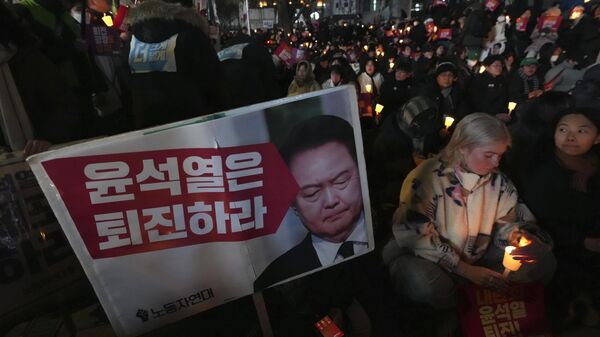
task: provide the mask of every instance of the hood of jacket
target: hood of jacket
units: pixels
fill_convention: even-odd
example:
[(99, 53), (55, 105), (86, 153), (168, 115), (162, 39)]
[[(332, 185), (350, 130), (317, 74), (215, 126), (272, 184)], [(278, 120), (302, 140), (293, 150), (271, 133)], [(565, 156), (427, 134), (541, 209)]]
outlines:
[[(303, 61), (298, 62), (296, 66), (296, 72), (294, 78), (294, 79), (299, 86), (303, 86), (307, 84), (311, 84), (314, 80), (315, 81), (313, 72), (311, 64), (307, 61), (303, 60)], [(299, 69), (303, 64), (306, 68), (307, 69), (306, 73), (306, 76), (303, 78), (298, 75), (298, 71)]]
[(141, 3), (139, 6), (132, 8), (128, 17), (128, 23), (132, 25), (151, 19), (156, 19), (169, 20), (173, 21), (178, 20), (182, 21), (199, 28), (208, 36), (208, 21), (196, 13), (194, 9), (181, 6), (180, 4), (168, 3), (158, 0), (148, 0)]

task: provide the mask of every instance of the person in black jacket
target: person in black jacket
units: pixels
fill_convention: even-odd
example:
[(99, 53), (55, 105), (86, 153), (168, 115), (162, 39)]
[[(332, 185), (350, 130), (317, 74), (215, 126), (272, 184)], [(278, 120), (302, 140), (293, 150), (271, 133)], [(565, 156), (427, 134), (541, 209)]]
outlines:
[(506, 79), (502, 76), (503, 70), (503, 57), (494, 55), (486, 58), (483, 62), (486, 70), (482, 73), (476, 75), (470, 85), (468, 96), (473, 112), (483, 112), (495, 116), (500, 119), (507, 122), (510, 120), (510, 115), (507, 114), (508, 100), (508, 89)]
[[(24, 109), (31, 125), (31, 139), (24, 139), (25, 143), (23, 148), (12, 148), (17, 144), (11, 144), (9, 135), (4, 132), (13, 130), (6, 130), (10, 125), (4, 124), (5, 120), (0, 121), (3, 125), (0, 129), (0, 143), (8, 151), (16, 151), (23, 150), (26, 156), (47, 150), (50, 145), (78, 140), (86, 136), (83, 132), (86, 126), (81, 112), (78, 108), (79, 101), (76, 92), (69, 87), (67, 80), (60, 71), (60, 68), (39, 49), (38, 41), (28, 27), (20, 23), (18, 18), (7, 3), (0, 3), (0, 69), (8, 67)], [(11, 92), (10, 88), (3, 87), (10, 82), (1, 81), (0, 90), (0, 100), (6, 97), (2, 93)], [(15, 100), (13, 97), (6, 100)]]
[(224, 49), (218, 53), (222, 71), (221, 75), (223, 85), (227, 94), (227, 108), (231, 109), (258, 103), (282, 97), (277, 86), (276, 70), (272, 57), (267, 48), (258, 43), (255, 39), (245, 34), (241, 33), (231, 39), (224, 45)]
[(380, 102), (384, 107), (381, 115), (381, 119), (384, 120), (395, 111), (398, 109), (409, 99), (415, 96), (416, 92), (412, 79), (412, 65), (407, 62), (401, 62), (395, 65), (394, 69), (393, 76), (389, 78), (382, 84), (381, 91)]
[[(590, 65), (596, 61), (596, 57), (600, 49), (600, 35), (598, 22), (588, 14), (582, 13), (581, 15), (569, 20), (570, 25), (568, 29), (560, 31), (560, 36), (558, 42), (564, 49), (578, 51), (580, 61), (580, 67), (584, 68)], [(579, 9), (583, 12), (583, 7), (577, 6), (572, 11)]]
[(469, 111), (468, 106), (463, 94), (462, 88), (456, 83), (458, 70), (453, 62), (444, 60), (437, 64), (433, 77), (428, 79), (418, 92), (420, 95), (428, 97), (435, 101), (440, 115), (452, 116), (459, 119), (465, 116)]
[(549, 288), (550, 293), (555, 295), (550, 298), (552, 313), (558, 318), (562, 318), (575, 314), (582, 323), (590, 325), (598, 324), (598, 312), (600, 301), (600, 280), (597, 276), (600, 271), (600, 187), (600, 174), (598, 170), (600, 134), (600, 117), (595, 110), (568, 109), (559, 115), (554, 124), (554, 140), (550, 151), (544, 151), (545, 157), (534, 170), (523, 168), (526, 179), (521, 180), (521, 196), (539, 221), (540, 225), (552, 236), (555, 244), (554, 250), (558, 265), (554, 281)]
[(87, 55), (87, 48), (81, 36), (80, 25), (70, 16), (64, 3), (59, 0), (25, 0), (20, 2), (13, 7), (21, 22), (26, 25), (37, 38), (39, 50), (59, 71), (58, 75), (65, 85), (62, 89), (67, 91), (71, 94), (70, 103), (77, 112), (71, 116), (80, 127), (76, 134), (69, 138), (81, 139), (100, 135), (102, 131), (98, 127), (98, 117), (94, 110), (92, 101), (93, 81), (93, 71)]
[(439, 115), (437, 103), (426, 96), (417, 96), (412, 98), (399, 109), (395, 111), (386, 119), (381, 127), (381, 131), (375, 140), (373, 146), (373, 156), (374, 162), (370, 171), (371, 181), (379, 200), (376, 204), (388, 207), (392, 210), (398, 207), (399, 190), (406, 176), (413, 169), (424, 159), (439, 152), (444, 144), (444, 140), (440, 135), (440, 131), (443, 126), (443, 118)]
[(143, 128), (172, 122), (216, 112), (223, 109), (220, 62), (207, 35), (207, 23), (191, 8), (184, 7), (178, 4), (155, 0), (149, 0), (130, 10), (129, 21), (131, 25), (132, 35), (129, 63), (132, 74), (132, 93), (134, 124), (135, 128)]

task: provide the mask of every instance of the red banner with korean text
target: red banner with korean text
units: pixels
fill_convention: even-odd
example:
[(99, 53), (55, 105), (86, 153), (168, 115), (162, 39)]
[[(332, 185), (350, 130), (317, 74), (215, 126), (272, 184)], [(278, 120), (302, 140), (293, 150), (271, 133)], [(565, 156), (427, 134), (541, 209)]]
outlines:
[(275, 51), (274, 54), (276, 56), (283, 62), (290, 66), (293, 64), (293, 57), (292, 50), (291, 46), (288, 45), (283, 42), (282, 42)]
[(279, 225), (298, 190), (298, 186), (272, 143), (216, 149), (181, 149), (53, 159), (42, 164), (59, 191), (91, 256), (96, 259), (153, 251), (210, 242), (242, 241), (276, 232)]
[(539, 30), (548, 29), (554, 32), (558, 31), (559, 28), (563, 18), (562, 16), (543, 16), (538, 20), (537, 29)]
[(529, 20), (529, 17), (520, 17), (516, 19), (516, 24), (515, 29), (520, 32), (524, 32), (526, 31)]
[(440, 28), (438, 35), (439, 35), (439, 39), (443, 39), (450, 40), (452, 39), (452, 29), (450, 28), (442, 28), (441, 30)]
[(487, 0), (485, 4), (485, 8), (491, 12), (494, 12), (500, 5), (500, 0)]
[(539, 283), (528, 283), (526, 284), (512, 284), (508, 294), (500, 294), (484, 288), (473, 285), (462, 288), (459, 292), (459, 312), (462, 329), (465, 337), (510, 337), (514, 336), (527, 337), (553, 337), (545, 319), (544, 308), (544, 286)]

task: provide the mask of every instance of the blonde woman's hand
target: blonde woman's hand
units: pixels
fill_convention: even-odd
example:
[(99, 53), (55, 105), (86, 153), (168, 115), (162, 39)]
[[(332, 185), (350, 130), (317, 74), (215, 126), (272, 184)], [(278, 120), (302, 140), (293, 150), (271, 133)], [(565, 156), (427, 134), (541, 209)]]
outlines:
[(494, 291), (503, 293), (508, 291), (509, 289), (508, 283), (501, 274), (490, 269), (484, 267), (476, 266), (469, 265), (465, 263), (462, 263), (462, 276), (466, 278), (475, 284), (489, 289)]

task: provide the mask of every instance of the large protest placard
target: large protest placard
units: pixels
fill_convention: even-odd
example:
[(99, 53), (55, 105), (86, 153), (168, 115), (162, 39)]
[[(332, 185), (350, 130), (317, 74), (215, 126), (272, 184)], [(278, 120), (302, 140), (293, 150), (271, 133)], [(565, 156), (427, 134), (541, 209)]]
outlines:
[[(199, 118), (85, 143), (31, 157), (28, 161), (118, 335), (133, 336), (222, 304), (268, 286), (290, 280), (371, 251), (374, 244), (356, 95), (353, 88), (347, 86), (255, 105)], [(281, 265), (291, 256), (299, 263), (282, 271)]]
[(60, 228), (31, 170), (19, 153), (5, 153), (0, 158), (0, 326), (15, 324), (21, 319), (42, 311), (49, 306), (55, 307), (80, 295), (77, 290), (89, 285), (78, 262)]

